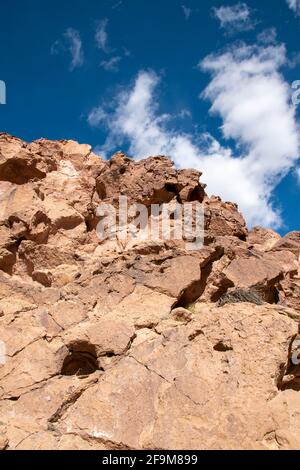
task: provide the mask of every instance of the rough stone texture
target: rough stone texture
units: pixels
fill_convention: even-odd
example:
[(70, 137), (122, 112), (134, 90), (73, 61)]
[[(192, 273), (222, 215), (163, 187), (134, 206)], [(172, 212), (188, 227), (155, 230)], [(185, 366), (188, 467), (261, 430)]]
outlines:
[[(257, 227), (248, 232), (243, 218), (235, 204), (205, 195), (205, 185), (199, 182), (200, 173), (194, 170), (176, 170), (169, 159), (159, 156), (136, 162), (119, 152), (107, 162), (94, 154), (89, 146), (70, 141), (50, 141), (43, 139), (29, 144), (6, 134), (0, 136), (0, 449), (295, 449), (300, 447), (300, 368), (291, 363), (295, 339), (299, 339), (300, 299), (300, 232), (293, 232), (282, 238), (272, 230)], [(174, 202), (203, 204), (205, 216), (205, 245), (198, 250), (188, 251), (184, 241), (131, 239), (125, 243), (121, 238), (100, 241), (95, 230), (100, 219), (96, 209), (101, 201), (117, 207), (119, 195), (126, 195), (131, 203), (155, 204), (164, 203), (171, 209)]]
[(255, 249), (259, 251), (267, 251), (273, 248), (276, 244), (281, 238), (280, 235), (271, 229), (266, 229), (262, 227), (254, 227), (248, 234), (247, 239), (248, 243), (252, 244)]

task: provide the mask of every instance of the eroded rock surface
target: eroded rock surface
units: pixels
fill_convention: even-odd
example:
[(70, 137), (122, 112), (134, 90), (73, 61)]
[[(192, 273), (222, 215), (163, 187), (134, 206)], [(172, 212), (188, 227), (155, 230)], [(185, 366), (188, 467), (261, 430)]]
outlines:
[[(300, 447), (300, 368), (291, 361), (299, 331), (300, 305), (300, 232), (293, 232), (282, 238), (272, 230), (257, 227), (249, 232), (236, 205), (207, 195), (199, 172), (192, 170), (176, 170), (169, 159), (159, 156), (136, 162), (119, 152), (108, 162), (95, 155), (89, 146), (70, 141), (50, 141), (43, 139), (29, 144), (6, 134), (0, 136), (0, 449), (295, 449)], [(184, 240), (131, 240), (126, 244), (122, 238), (101, 241), (95, 231), (100, 219), (97, 208), (102, 201), (117, 208), (120, 195), (127, 196), (130, 204), (141, 203), (149, 208), (153, 204), (191, 203), (197, 201), (203, 205), (205, 217), (204, 246), (194, 251), (187, 250)]]

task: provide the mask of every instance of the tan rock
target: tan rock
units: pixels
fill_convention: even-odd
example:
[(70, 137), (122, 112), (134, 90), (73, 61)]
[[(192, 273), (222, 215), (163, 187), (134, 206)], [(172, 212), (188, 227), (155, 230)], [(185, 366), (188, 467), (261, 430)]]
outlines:
[[(42, 139), (29, 143), (2, 133), (0, 141), (0, 449), (73, 449), (84, 450), (168, 449), (297, 449), (300, 445), (299, 391), (300, 387), (300, 367), (293, 362), (298, 353), (300, 310), (299, 232), (293, 232), (282, 238), (272, 230), (256, 227), (249, 232), (236, 204), (206, 195), (197, 170), (176, 170), (169, 158), (158, 156), (136, 162), (120, 152), (107, 161), (93, 153), (90, 146), (72, 141), (52, 141)], [(102, 242), (95, 231), (100, 218), (95, 211), (102, 200), (118, 209), (119, 195), (127, 195), (129, 204), (142, 203), (148, 206), (161, 203), (171, 213), (177, 203), (193, 202), (203, 204), (205, 219), (204, 246), (192, 251), (187, 249), (188, 232), (182, 240), (144, 240), (133, 236), (124, 242), (116, 229), (114, 239)], [(171, 234), (176, 222), (170, 218)]]
[(5, 450), (7, 448), (8, 444), (8, 439), (6, 437), (2, 436), (0, 436), (0, 450)]
[(294, 253), (297, 257), (299, 260), (300, 252), (300, 232), (291, 232), (287, 234), (287, 235), (277, 242), (273, 248), (273, 251), (281, 251), (286, 250)]
[(73, 328), (69, 329), (62, 337), (65, 343), (71, 349), (78, 344), (78, 348), (80, 348), (80, 343), (87, 343), (93, 346), (97, 357), (105, 356), (109, 355), (120, 356), (125, 353), (130, 346), (131, 342), (135, 336), (135, 329), (127, 323), (123, 321), (112, 319), (114, 320), (104, 319), (96, 322), (94, 321), (89, 321), (78, 324)]
[[(295, 322), (287, 317), (278, 315), (275, 310), (248, 306), (213, 309), (208, 315), (193, 321), (182, 327), (163, 330), (162, 335), (146, 336), (141, 329), (131, 348), (129, 354), (103, 376), (98, 384), (86, 391), (67, 412), (59, 428), (63, 434), (67, 429), (72, 433), (97, 439), (101, 442), (113, 443), (123, 448), (225, 448), (269, 448), (266, 438), (274, 425), (270, 403), (278, 392), (276, 381), (280, 373), (280, 366), (286, 359), (286, 353), (297, 326)], [(294, 444), (291, 439), (281, 443), (280, 448), (288, 448)], [(269, 350), (270, 341), (278, 346)], [(232, 329), (232, 322), (236, 323), (236, 329)], [(144, 340), (139, 341), (140, 333)], [(125, 389), (127, 398), (124, 402)], [(256, 378), (253, 382), (253, 373)]]
[(260, 292), (265, 300), (270, 303), (278, 303), (278, 298), (277, 297), (278, 293), (276, 287), (284, 274), (297, 272), (297, 261), (293, 253), (287, 251), (285, 252), (279, 252), (276, 257), (272, 254), (267, 253), (262, 257), (256, 256), (252, 256), (245, 258), (239, 258), (232, 261), (225, 270), (224, 273), (226, 277), (235, 287), (252, 288), (255, 290)]
[(120, 193), (127, 196), (131, 202), (138, 202), (148, 205), (156, 203), (165, 203), (170, 201), (177, 196), (182, 197), (184, 201), (193, 200), (197, 199), (201, 202), (204, 196), (204, 187), (199, 182), (200, 173), (194, 170), (185, 170), (180, 173), (175, 170), (171, 161), (164, 157), (151, 157), (144, 161), (135, 163), (125, 155), (120, 152), (112, 157), (106, 170), (105, 169), (97, 179), (96, 189), (100, 199), (115, 201)]
[(254, 227), (248, 234), (247, 238), (247, 242), (257, 249), (259, 251), (267, 251), (273, 248), (278, 242), (281, 238), (280, 235), (271, 229), (266, 229), (262, 227)]
[(183, 322), (187, 322), (191, 321), (192, 317), (192, 313), (190, 310), (180, 307), (173, 309), (171, 313), (172, 316), (175, 320)]
[(75, 264), (69, 265), (71, 264), (62, 264), (56, 267), (52, 272), (53, 284), (59, 287), (61, 287), (70, 283), (76, 280), (80, 275), (80, 271), (79, 267)]
[(247, 231), (245, 221), (242, 216), (238, 211), (237, 205), (229, 202), (224, 202), (218, 197), (214, 196), (210, 198), (206, 198), (204, 202), (205, 206), (205, 227), (206, 231), (205, 234), (207, 239), (214, 238), (217, 236), (233, 236), (242, 239), (246, 239)]
[(281, 281), (280, 280), (279, 295), (280, 303), (288, 306), (300, 312), (300, 279), (293, 277), (287, 277)]
[[(125, 320), (131, 325), (133, 325), (138, 328), (145, 327), (150, 327), (159, 323), (163, 319), (168, 317), (172, 307), (175, 303), (177, 299), (140, 285), (138, 285), (135, 289), (132, 294), (129, 295), (116, 306), (106, 317)], [(101, 312), (101, 305), (98, 305), (95, 315), (100, 318), (104, 315)]]

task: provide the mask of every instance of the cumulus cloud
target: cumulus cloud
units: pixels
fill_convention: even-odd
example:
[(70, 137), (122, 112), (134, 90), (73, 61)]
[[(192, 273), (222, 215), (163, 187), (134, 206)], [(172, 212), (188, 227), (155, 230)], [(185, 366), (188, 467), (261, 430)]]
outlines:
[(97, 47), (103, 51), (103, 52), (108, 53), (109, 51), (108, 42), (108, 38), (107, 29), (108, 19), (104, 19), (99, 21), (96, 28), (95, 37)]
[(51, 54), (53, 55), (58, 54), (62, 52), (69, 52), (71, 56), (70, 71), (74, 70), (74, 69), (82, 66), (84, 62), (84, 56), (81, 38), (80, 33), (76, 30), (72, 28), (68, 28), (64, 34), (64, 41), (57, 40), (52, 44), (51, 49)]
[(88, 119), (92, 125), (106, 126), (108, 130), (108, 137), (101, 151), (111, 152), (124, 143), (129, 143), (129, 153), (138, 159), (149, 155), (162, 154), (170, 156), (178, 167), (191, 167), (202, 170), (209, 194), (221, 195), (223, 199), (237, 202), (246, 217), (248, 225), (261, 224), (275, 227), (280, 224), (280, 216), (272, 206), (272, 192), (282, 177), (295, 166), (298, 155), (298, 140), (294, 109), (289, 104), (289, 88), (277, 70), (286, 60), (284, 46), (257, 47), (241, 46), (240, 48), (217, 55), (210, 55), (199, 66), (211, 74), (211, 81), (201, 96), (211, 101), (211, 113), (221, 116), (223, 121), (222, 132), (225, 139), (235, 139), (238, 151), (235, 155), (232, 150), (223, 146), (211, 135), (192, 136), (171, 128), (171, 119), (169, 115), (159, 113), (157, 90), (160, 78), (153, 72), (141, 71), (132, 86), (118, 94), (110, 110), (100, 107), (93, 109)]
[(228, 32), (246, 31), (253, 28), (253, 22), (251, 18), (251, 12), (249, 8), (246, 3), (238, 3), (231, 6), (226, 6), (214, 7), (213, 10), (214, 15), (220, 22), (220, 27)]
[(118, 66), (121, 59), (121, 57), (119, 56), (114, 56), (116, 57), (111, 57), (111, 58), (107, 60), (103, 60), (101, 63), (101, 65), (104, 69), (104, 70), (112, 72), (116, 72), (120, 69), (119, 68)]
[[(238, 49), (218, 56), (214, 55), (207, 58), (202, 62), (201, 67), (212, 74), (212, 80), (202, 95), (212, 101), (211, 113), (220, 115), (223, 120), (222, 132), (225, 138), (234, 138), (244, 151), (238, 160), (238, 165), (247, 181), (247, 189), (253, 189), (242, 197), (248, 199), (239, 204), (247, 204), (246, 213), (250, 220), (259, 216), (256, 212), (260, 210), (268, 225), (278, 225), (280, 221), (278, 215), (271, 207), (272, 192), (280, 180), (294, 166), (298, 156), (299, 145), (297, 127), (294, 108), (290, 104), (290, 92), (288, 84), (284, 80), (277, 70), (287, 61), (284, 46), (271, 46), (264, 48), (243, 46)], [(238, 182), (232, 190), (237, 193), (244, 191)]]
[(300, 0), (286, 0), (288, 5), (294, 12), (297, 16), (300, 16)]

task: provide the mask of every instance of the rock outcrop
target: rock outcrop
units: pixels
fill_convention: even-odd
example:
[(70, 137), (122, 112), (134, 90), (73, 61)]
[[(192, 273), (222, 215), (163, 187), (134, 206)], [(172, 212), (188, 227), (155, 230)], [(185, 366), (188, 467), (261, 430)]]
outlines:
[[(90, 146), (71, 141), (50, 141), (42, 139), (29, 144), (6, 134), (0, 134), (0, 446), (6, 449), (294, 449), (300, 448), (300, 367), (292, 361), (299, 332), (300, 306), (300, 232), (293, 232), (282, 238), (274, 231), (257, 227), (249, 231), (236, 205), (207, 195), (197, 170), (176, 170), (169, 158), (157, 156), (136, 162), (120, 152), (107, 161), (93, 154)], [(199, 203), (204, 209), (204, 244), (200, 249), (188, 250), (183, 239), (125, 239), (119, 234), (105, 240), (98, 239), (96, 228), (102, 219), (97, 210), (100, 203), (110, 204), (118, 214), (119, 195), (126, 196), (129, 204), (143, 204), (150, 211), (151, 204), (164, 204), (172, 211), (174, 204)]]

